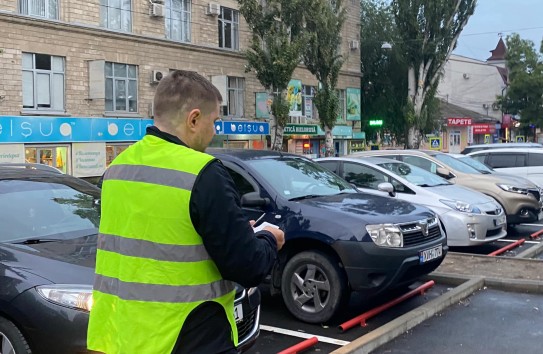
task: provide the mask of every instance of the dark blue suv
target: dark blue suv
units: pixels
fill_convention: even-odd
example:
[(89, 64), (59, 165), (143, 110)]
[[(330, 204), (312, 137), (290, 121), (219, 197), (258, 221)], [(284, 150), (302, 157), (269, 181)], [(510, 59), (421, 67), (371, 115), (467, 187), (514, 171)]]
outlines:
[(435, 214), (427, 208), (391, 198), (376, 196), (357, 192), (349, 183), (309, 159), (296, 155), (270, 151), (207, 149), (209, 153), (220, 159), (229, 171), (236, 185), (248, 217), (255, 220), (262, 216), (262, 220), (278, 225), (285, 231), (286, 241), (270, 279), (272, 293), (280, 292), (289, 311), (300, 320), (312, 323), (326, 322), (341, 310), (348, 301), (351, 291), (358, 291), (366, 295), (376, 295), (392, 288), (407, 285), (438, 267), (447, 252), (446, 237)]

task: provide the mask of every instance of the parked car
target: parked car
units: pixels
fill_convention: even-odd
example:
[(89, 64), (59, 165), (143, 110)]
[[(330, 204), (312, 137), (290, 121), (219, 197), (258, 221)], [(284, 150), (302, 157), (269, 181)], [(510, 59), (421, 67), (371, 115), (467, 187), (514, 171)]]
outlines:
[(470, 156), (462, 154), (459, 154), (449, 153), (449, 155), (474, 168), (480, 172), (484, 174), (497, 174), (498, 172), (492, 169), (492, 168), (485, 164)]
[(519, 148), (514, 148), (510, 149), (501, 149), (483, 150), (467, 154), (474, 159), (491, 167), (496, 171), (502, 173), (527, 178), (541, 188), (543, 187), (543, 149)]
[(229, 171), (241, 196), (241, 203), (248, 217), (255, 220), (262, 216), (262, 220), (280, 226), (285, 233), (286, 242), (279, 254), (279, 259), (271, 274), (270, 287), (272, 294), (281, 293), (287, 309), (298, 319), (312, 323), (324, 323), (340, 311), (347, 304), (351, 291), (357, 291), (366, 296), (374, 296), (396, 287), (407, 285), (438, 267), (447, 251), (446, 237), (440, 226), (435, 213), (424, 207), (400, 200), (357, 192), (351, 184), (314, 162), (302, 156), (272, 151), (207, 149), (209, 153), (219, 158)]
[(448, 246), (473, 246), (494, 241), (507, 235), (506, 215), (500, 205), (492, 198), (468, 188), (453, 184), (442, 178), (418, 167), (394, 160), (374, 157), (366, 158), (362, 157), (356, 158), (340, 157), (342, 158), (322, 158), (315, 161), (334, 172), (356, 186), (360, 191), (392, 197), (423, 205), (437, 213), (448, 236)]
[(525, 142), (527, 143), (501, 143), (479, 144), (471, 145), (464, 148), (461, 152), (461, 154), (468, 154), (472, 152), (492, 149), (515, 148), (543, 148), (543, 144), (535, 143), (531, 143)]
[[(80, 179), (53, 171), (0, 165), (0, 224), (2, 228), (0, 235), (0, 354), (43, 353), (86, 353), (86, 336), (89, 310), (92, 306), (92, 292), (99, 220), (99, 205), (100, 189)], [(259, 333), (260, 292), (257, 288), (245, 289), (238, 286), (235, 303), (236, 322), (238, 327), (240, 349), (245, 350), (253, 344)]]
[(360, 152), (349, 156), (376, 156), (394, 159), (417, 166), (447, 179), (452, 182), (481, 192), (495, 199), (505, 211), (508, 224), (516, 224), (537, 221), (543, 217), (541, 210), (543, 203), (540, 189), (534, 184), (526, 179), (503, 175), (493, 174), (485, 174), (445, 153), (425, 150), (376, 150), (372, 151)]

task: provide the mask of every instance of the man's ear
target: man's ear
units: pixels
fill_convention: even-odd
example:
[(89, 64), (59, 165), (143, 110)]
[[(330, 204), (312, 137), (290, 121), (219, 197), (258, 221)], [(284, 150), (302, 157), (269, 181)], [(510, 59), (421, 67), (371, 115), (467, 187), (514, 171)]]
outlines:
[(202, 116), (200, 109), (194, 109), (190, 111), (188, 115), (187, 122), (188, 127), (190, 130), (194, 130), (199, 122)]

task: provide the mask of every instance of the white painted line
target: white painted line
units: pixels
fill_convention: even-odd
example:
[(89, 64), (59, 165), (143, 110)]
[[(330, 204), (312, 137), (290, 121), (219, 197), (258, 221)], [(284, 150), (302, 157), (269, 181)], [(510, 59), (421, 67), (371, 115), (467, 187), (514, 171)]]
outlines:
[(543, 224), (537, 224), (527, 223), (523, 223), (521, 224), (517, 224), (520, 226), (534, 226), (541, 227), (543, 230)]
[[(501, 239), (495, 241), (504, 242), (513, 243), (519, 241), (517, 240)], [(541, 242), (535, 241), (527, 240), (523, 243), (530, 244), (538, 244)]]
[(285, 329), (269, 326), (264, 325), (260, 325), (260, 329), (265, 331), (277, 333), (292, 336), (306, 339), (310, 338), (315, 337), (321, 342), (342, 346), (349, 344), (350, 342), (322, 336), (314, 335), (306, 333)]

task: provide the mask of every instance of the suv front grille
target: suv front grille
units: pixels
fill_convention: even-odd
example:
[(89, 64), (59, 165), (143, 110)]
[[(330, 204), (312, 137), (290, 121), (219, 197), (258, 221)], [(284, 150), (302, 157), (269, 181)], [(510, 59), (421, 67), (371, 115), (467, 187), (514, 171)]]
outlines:
[[(437, 239), (441, 237), (441, 233), (438, 222), (437, 217), (435, 218), (431, 218), (415, 222), (403, 224), (398, 225), (403, 235), (404, 246), (411, 246), (425, 243), (432, 240)], [(421, 225), (425, 223), (428, 225), (427, 234), (425, 235), (423, 226)]]
[(535, 189), (528, 189), (528, 192), (534, 196), (537, 201), (540, 201), (540, 196), (541, 198), (539, 190)]
[(236, 323), (238, 331), (238, 337), (240, 344), (244, 340), (246, 336), (251, 335), (256, 324), (258, 307), (257, 307), (247, 314), (245, 314), (242, 320)]

